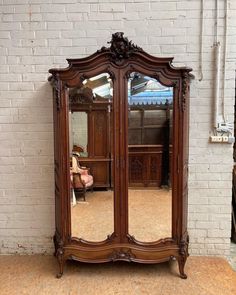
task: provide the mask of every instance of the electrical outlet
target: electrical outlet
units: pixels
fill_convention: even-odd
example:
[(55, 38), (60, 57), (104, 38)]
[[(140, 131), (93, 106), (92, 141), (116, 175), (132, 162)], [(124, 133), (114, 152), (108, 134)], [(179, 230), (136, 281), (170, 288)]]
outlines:
[(222, 136), (210, 136), (210, 141), (215, 143), (219, 143), (222, 142)]
[(227, 143), (231, 144), (235, 142), (235, 138), (233, 136), (229, 136), (223, 135), (225, 136), (210, 136), (210, 142), (215, 143)]

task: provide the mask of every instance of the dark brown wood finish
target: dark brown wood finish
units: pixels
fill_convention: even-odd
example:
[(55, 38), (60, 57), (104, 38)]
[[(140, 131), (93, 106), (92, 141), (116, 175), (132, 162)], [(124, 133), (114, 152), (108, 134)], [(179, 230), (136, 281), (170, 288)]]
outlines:
[(172, 109), (172, 105), (167, 100), (165, 104), (135, 105), (130, 105), (128, 114), (129, 120), (128, 126), (129, 158), (129, 186), (147, 186), (158, 187), (170, 185), (169, 174), (170, 174), (169, 163), (171, 148), (170, 128), (172, 128), (172, 123), (170, 127), (170, 123), (172, 120), (172, 112), (169, 111)]
[[(54, 89), (54, 115), (55, 169), (56, 222), (56, 232), (54, 237), (55, 247), (55, 254), (59, 263), (59, 278), (63, 273), (64, 262), (68, 259), (73, 259), (85, 262), (96, 263), (123, 260), (144, 263), (157, 263), (170, 260), (175, 256), (178, 260), (181, 279), (186, 277), (184, 267), (188, 254), (187, 213), (187, 209), (188, 125), (188, 102), (190, 73), (191, 69), (187, 68), (176, 68), (171, 65), (173, 58), (159, 58), (149, 55), (126, 38), (123, 37), (123, 33), (114, 33), (112, 37), (111, 46), (102, 48), (89, 57), (78, 59), (68, 59), (69, 67), (65, 69), (52, 69), (48, 71), (52, 74), (49, 79)], [(129, 163), (128, 136), (128, 117), (127, 84), (131, 72), (138, 72), (156, 79), (164, 85), (174, 87), (173, 123), (171, 167), (172, 177), (171, 181), (173, 194), (172, 211), (172, 237), (164, 237), (160, 241), (146, 243), (138, 241), (128, 233), (128, 194), (129, 174), (128, 167)], [(109, 235), (105, 241), (97, 242), (90, 242), (71, 236), (70, 180), (69, 161), (69, 125), (68, 121), (69, 105), (69, 93), (68, 88), (82, 86), (82, 80), (92, 77), (102, 73), (109, 73), (113, 81), (113, 131), (111, 140), (113, 144), (113, 155), (114, 217), (114, 232)]]
[(128, 148), (129, 168), (129, 186), (140, 187), (145, 187), (149, 186), (156, 187), (161, 187), (161, 181), (162, 177), (161, 173), (162, 171), (163, 145), (136, 145), (132, 146), (130, 144)]

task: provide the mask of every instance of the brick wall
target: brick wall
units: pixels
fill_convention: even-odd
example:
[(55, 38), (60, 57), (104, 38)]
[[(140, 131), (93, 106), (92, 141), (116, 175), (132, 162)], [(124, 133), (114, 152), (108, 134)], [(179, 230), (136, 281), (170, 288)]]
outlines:
[[(231, 190), (232, 146), (225, 144), (209, 144), (208, 140), (211, 127), (212, 114), (213, 76), (213, 55), (215, 4), (213, 0), (205, 0), (204, 15), (203, 46), (203, 80), (199, 82), (200, 22), (200, 0), (183, 1), (171, 0), (130, 0), (124, 1), (112, 0), (1, 0), (0, 53), (0, 181), (0, 253), (35, 253), (52, 252), (52, 236), (54, 232), (53, 142), (52, 119), (52, 100), (51, 89), (47, 82), (47, 70), (52, 67), (66, 66), (65, 58), (88, 56), (111, 39), (111, 32), (124, 31), (127, 36), (149, 53), (159, 56), (174, 56), (175, 65), (186, 65), (193, 68), (193, 73), (196, 77), (191, 86), (190, 155), (189, 199), (189, 229), (191, 242), (190, 249), (192, 254), (213, 255), (227, 255), (229, 251), (231, 220)], [(229, 121), (233, 121), (234, 89), (236, 46), (236, 2), (229, 0), (228, 39), (228, 50), (226, 62), (226, 73), (225, 108)], [(224, 0), (219, 0), (219, 38), (224, 45)]]

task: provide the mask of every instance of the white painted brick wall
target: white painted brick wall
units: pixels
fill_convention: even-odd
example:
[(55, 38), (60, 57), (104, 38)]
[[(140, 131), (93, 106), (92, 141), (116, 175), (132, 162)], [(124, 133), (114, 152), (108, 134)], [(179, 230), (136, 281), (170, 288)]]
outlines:
[[(231, 221), (231, 193), (232, 145), (213, 145), (208, 142), (212, 116), (213, 59), (214, 25), (215, 7), (214, 0), (205, 1), (204, 17), (203, 56), (203, 80), (199, 81), (199, 64), (200, 0), (187, 1), (167, 0), (126, 0), (1, 0), (0, 13), (1, 24), (0, 29), (0, 167), (0, 253), (35, 253), (52, 252), (52, 236), (54, 232), (53, 142), (52, 117), (52, 100), (51, 89), (47, 81), (47, 70), (53, 67), (66, 66), (66, 58), (88, 56), (111, 39), (111, 34), (117, 31), (124, 31), (126, 36), (152, 54), (160, 56), (174, 56), (176, 65), (186, 65), (193, 68), (193, 73), (196, 77), (191, 86), (190, 154), (189, 197), (189, 218), (190, 250), (192, 254), (209, 255), (228, 255), (229, 251)], [(236, 4), (234, 0), (229, 0), (228, 51), (226, 65), (226, 111), (229, 120), (233, 122), (234, 89), (236, 46)], [(224, 37), (224, 0), (219, 0), (219, 35), (222, 45)]]

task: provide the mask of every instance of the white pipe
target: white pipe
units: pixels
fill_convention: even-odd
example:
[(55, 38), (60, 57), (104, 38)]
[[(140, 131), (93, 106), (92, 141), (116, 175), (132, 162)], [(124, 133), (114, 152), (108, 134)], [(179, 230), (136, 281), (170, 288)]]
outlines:
[(228, 0), (225, 0), (225, 25), (224, 44), (225, 42), (224, 50), (224, 54), (223, 74), (223, 84), (222, 91), (223, 89), (222, 98), (222, 114), (224, 122), (226, 122), (225, 109), (225, 91), (226, 75), (226, 71), (227, 53), (227, 47), (228, 27)]
[(215, 10), (216, 10), (215, 21), (215, 42), (216, 44), (219, 40), (218, 39), (218, 27), (219, 11), (219, 7), (218, 0), (216, 0), (215, 7), (216, 5)]
[(220, 42), (217, 42), (215, 45), (215, 78), (214, 97), (214, 120), (213, 127), (216, 128), (218, 127), (218, 121), (219, 107), (218, 109), (219, 101), (220, 83), (220, 67), (221, 51), (221, 47)]
[(199, 61), (199, 81), (202, 81), (203, 79), (203, 35), (204, 19), (204, 0), (201, 0), (201, 17), (200, 15), (201, 19), (200, 32), (200, 44)]

